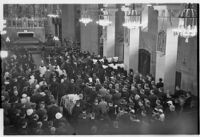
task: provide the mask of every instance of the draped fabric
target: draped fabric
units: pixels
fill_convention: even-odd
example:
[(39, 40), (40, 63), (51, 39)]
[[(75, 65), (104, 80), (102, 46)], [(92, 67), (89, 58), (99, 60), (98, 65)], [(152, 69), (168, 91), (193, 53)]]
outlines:
[(67, 108), (67, 110), (71, 115), (72, 113), (72, 111), (75, 105), (77, 100), (80, 100), (80, 97), (76, 94), (67, 94), (69, 95), (64, 95), (61, 99), (61, 103), (60, 101), (61, 106), (63, 106), (66, 110)]

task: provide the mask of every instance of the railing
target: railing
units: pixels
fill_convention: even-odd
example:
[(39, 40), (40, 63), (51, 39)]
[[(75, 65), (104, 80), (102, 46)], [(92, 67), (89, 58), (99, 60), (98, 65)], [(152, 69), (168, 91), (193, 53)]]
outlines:
[(29, 18), (23, 17), (25, 18), (10, 18), (6, 19), (7, 21), (7, 27), (10, 28), (25, 29), (41, 28), (44, 28), (45, 26), (45, 24), (47, 20), (46, 18)]

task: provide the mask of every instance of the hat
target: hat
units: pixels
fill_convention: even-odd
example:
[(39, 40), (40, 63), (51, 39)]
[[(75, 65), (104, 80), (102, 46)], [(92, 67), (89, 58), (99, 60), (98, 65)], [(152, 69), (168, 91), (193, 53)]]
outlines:
[(34, 75), (32, 75), (31, 74), (30, 79), (35, 79)]
[(6, 85), (10, 84), (10, 82), (6, 81), (3, 83)]
[(159, 112), (162, 113), (163, 113), (163, 110), (162, 109), (158, 109)]
[(57, 118), (55, 119), (59, 119), (62, 118), (62, 114), (58, 112), (59, 113), (56, 113), (55, 117)]
[(97, 61), (96, 59), (93, 59), (93, 60), (94, 65)]
[(137, 100), (141, 98), (140, 97), (137, 93), (135, 96), (136, 101)]
[(37, 89), (39, 89), (40, 85), (38, 84), (34, 87)]
[(47, 95), (43, 92), (41, 92), (40, 95), (44, 96)]
[(104, 62), (104, 59), (101, 59), (98, 61), (103, 62)]
[(26, 114), (27, 112), (28, 117), (29, 116), (33, 114), (33, 109), (27, 109)]
[(105, 69), (109, 67), (105, 65), (104, 65), (101, 66)]
[(22, 104), (24, 104), (28, 101), (24, 98), (22, 98), (21, 101)]
[(91, 77), (87, 79), (89, 79), (89, 82), (92, 82), (92, 78)]
[(27, 96), (27, 94), (22, 94), (22, 98), (26, 98)]
[(8, 76), (9, 74), (9, 72), (5, 72), (5, 75)]
[(29, 101), (30, 103), (30, 97), (28, 95), (26, 99), (28, 103)]
[(136, 110), (132, 109), (131, 108), (130, 113), (134, 114), (136, 112), (134, 111)]
[(117, 62), (119, 57), (113, 57), (114, 62)]
[(166, 102), (169, 103), (167, 104), (173, 105), (173, 102), (170, 100)]
[(158, 111), (158, 108), (154, 108), (155, 111)]

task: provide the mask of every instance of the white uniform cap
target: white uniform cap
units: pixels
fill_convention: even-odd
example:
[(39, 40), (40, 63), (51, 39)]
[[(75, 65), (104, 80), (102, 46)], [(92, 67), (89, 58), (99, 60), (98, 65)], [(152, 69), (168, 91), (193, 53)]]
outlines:
[(59, 119), (62, 118), (62, 114), (58, 112), (59, 113), (56, 113), (55, 117), (57, 118), (55, 119)]
[(26, 114), (27, 112), (28, 117), (29, 116), (33, 114), (33, 109), (27, 109)]

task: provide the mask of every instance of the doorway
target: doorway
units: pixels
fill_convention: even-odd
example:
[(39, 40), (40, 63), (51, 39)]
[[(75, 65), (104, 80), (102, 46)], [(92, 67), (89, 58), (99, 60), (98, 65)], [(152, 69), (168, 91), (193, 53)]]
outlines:
[(150, 56), (151, 56), (150, 52), (144, 49), (139, 49), (139, 64), (138, 69), (139, 73), (143, 74), (144, 75), (150, 74)]
[(176, 71), (175, 85), (176, 86), (181, 87), (181, 72)]

